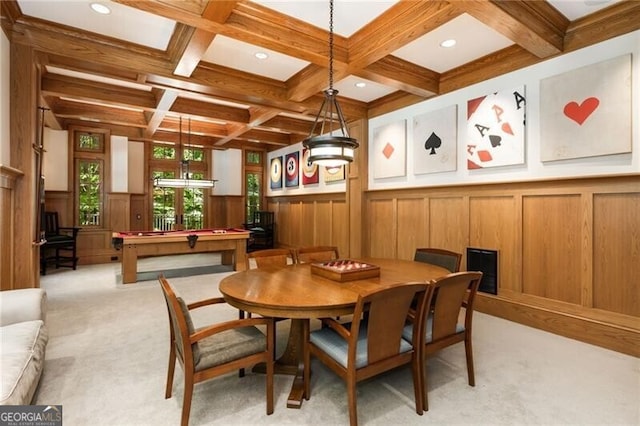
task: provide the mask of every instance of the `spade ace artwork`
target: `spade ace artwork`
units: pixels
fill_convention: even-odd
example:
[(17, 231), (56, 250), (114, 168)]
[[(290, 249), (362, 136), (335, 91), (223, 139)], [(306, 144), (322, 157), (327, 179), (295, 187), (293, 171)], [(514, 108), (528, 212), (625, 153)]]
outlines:
[(452, 106), (435, 111), (430, 112), (414, 117), (413, 122), (413, 142), (414, 174), (420, 174), (433, 173), (449, 171), (455, 171), (457, 167), (456, 157), (457, 153), (457, 105)]
[(523, 164), (525, 160), (525, 87), (523, 86), (510, 90), (504, 90), (467, 101), (467, 166), (468, 170), (519, 164)]
[(540, 103), (546, 107), (541, 110), (540, 124), (541, 161), (550, 161), (625, 153), (631, 152), (632, 146), (631, 123), (631, 55), (628, 54), (545, 79), (541, 81), (540, 92)]

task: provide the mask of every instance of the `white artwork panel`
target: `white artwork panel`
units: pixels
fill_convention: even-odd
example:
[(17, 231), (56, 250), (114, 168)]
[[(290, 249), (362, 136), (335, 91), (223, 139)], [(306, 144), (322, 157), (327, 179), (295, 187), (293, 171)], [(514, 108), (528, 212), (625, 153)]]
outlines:
[(406, 120), (404, 119), (376, 128), (373, 133), (373, 167), (374, 179), (404, 176), (406, 175)]
[(457, 167), (457, 106), (453, 105), (448, 107), (416, 116), (413, 120), (413, 140), (414, 174), (422, 174), (455, 171)]
[(605, 61), (577, 69), (542, 80), (540, 84), (540, 103), (545, 106), (541, 110), (541, 161), (550, 161), (606, 155), (631, 152), (632, 146), (631, 123), (631, 55), (627, 54)]

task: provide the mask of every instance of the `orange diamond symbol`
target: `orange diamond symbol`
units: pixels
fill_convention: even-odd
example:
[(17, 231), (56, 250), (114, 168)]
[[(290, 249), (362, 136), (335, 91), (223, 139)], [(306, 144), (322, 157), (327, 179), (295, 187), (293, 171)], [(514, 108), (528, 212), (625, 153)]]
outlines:
[(393, 146), (389, 143), (387, 143), (382, 152), (384, 156), (388, 159), (389, 159), (394, 151), (394, 150)]

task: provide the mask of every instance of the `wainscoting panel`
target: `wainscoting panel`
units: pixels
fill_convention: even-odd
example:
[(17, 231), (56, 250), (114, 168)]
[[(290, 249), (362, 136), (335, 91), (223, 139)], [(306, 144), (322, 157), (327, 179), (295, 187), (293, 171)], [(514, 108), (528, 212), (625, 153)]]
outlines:
[[(594, 230), (593, 259), (593, 307), (599, 309), (640, 317), (640, 244), (640, 193), (630, 193), (626, 194), (595, 194), (593, 201)], [(615, 285), (617, 283), (625, 285)]]
[(429, 237), (428, 246), (433, 247), (447, 249), (461, 253), (465, 253), (465, 248), (469, 239), (468, 218), (468, 203), (465, 196), (447, 196), (445, 197), (435, 196), (429, 198)]
[(397, 221), (398, 237), (397, 258), (402, 259), (413, 260), (416, 248), (428, 246), (429, 237), (426, 225), (428, 222), (426, 219), (426, 202), (424, 198), (408, 198), (406, 199), (399, 199), (397, 203)]
[(498, 295), (479, 293), (476, 306), (479, 311), (636, 356), (640, 356), (640, 222), (640, 176), (620, 176), (498, 184), (485, 184), (372, 191), (366, 192), (362, 216), (366, 219), (365, 256), (410, 258), (416, 246), (423, 245), (441, 247), (466, 253), (466, 246), (499, 250), (499, 280)]
[[(521, 287), (521, 278), (518, 272), (521, 268), (521, 259), (519, 245), (521, 238), (519, 225), (520, 217), (518, 206), (519, 197), (513, 196), (502, 196), (478, 197), (472, 196), (469, 200), (469, 247), (493, 250), (498, 250), (498, 278), (500, 288), (519, 291)], [(466, 257), (461, 264), (466, 265)], [(461, 252), (466, 255), (466, 249)]]
[(398, 244), (397, 233), (397, 222), (396, 218), (397, 204), (395, 199), (383, 199), (379, 200), (373, 200), (368, 203), (368, 215), (370, 242), (369, 251), (370, 257), (389, 258), (396, 258), (396, 249)]
[(566, 195), (553, 195), (527, 196), (523, 198), (523, 293), (576, 304), (581, 304), (581, 268), (583, 252), (582, 247), (582, 225), (581, 198), (579, 194), (568, 194)]

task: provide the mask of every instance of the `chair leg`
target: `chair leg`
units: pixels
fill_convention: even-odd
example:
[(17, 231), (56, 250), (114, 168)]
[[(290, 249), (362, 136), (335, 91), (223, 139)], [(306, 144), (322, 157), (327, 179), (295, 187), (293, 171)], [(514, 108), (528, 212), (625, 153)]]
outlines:
[(188, 426), (192, 398), (194, 385), (193, 378), (193, 372), (189, 373), (185, 372), (184, 388), (183, 401), (183, 405), (181, 421), (181, 426)]
[(420, 367), (420, 357), (415, 353), (412, 363), (412, 370), (414, 391), (416, 407), (416, 413), (419, 415), (423, 415), (424, 410), (423, 407), (423, 397), (422, 393), (423, 391), (422, 381), (421, 377), (422, 371)]
[(303, 372), (304, 394), (304, 398), (308, 400), (310, 399), (310, 365), (311, 359), (309, 345), (309, 338), (310, 326), (309, 321), (304, 321), (303, 332), (303, 340), (302, 344), (303, 356)]
[(471, 335), (467, 333), (465, 337), (465, 347), (466, 357), (468, 376), (469, 386), (475, 386), (475, 380), (473, 360), (473, 352), (471, 339)]
[(423, 356), (421, 360), (421, 376), (422, 382), (423, 404), (423, 411), (429, 411), (428, 402), (428, 391), (427, 368), (427, 364), (426, 366), (427, 357)]
[(165, 399), (171, 398), (173, 382), (175, 367), (176, 360), (175, 349), (173, 344), (171, 344), (169, 359), (168, 370), (167, 381), (165, 393)]
[(356, 385), (356, 381), (354, 375), (348, 374), (347, 378), (348, 404), (349, 410), (350, 426), (357, 426), (357, 408)]

